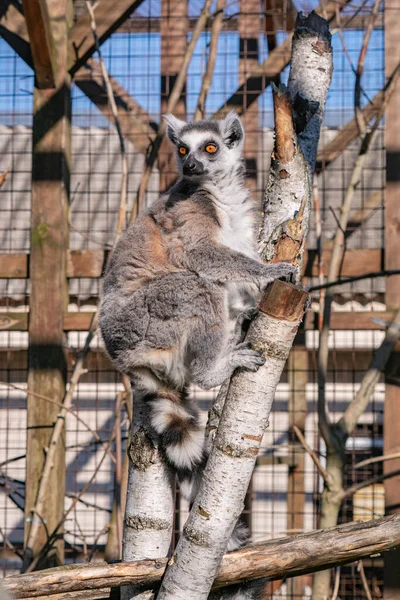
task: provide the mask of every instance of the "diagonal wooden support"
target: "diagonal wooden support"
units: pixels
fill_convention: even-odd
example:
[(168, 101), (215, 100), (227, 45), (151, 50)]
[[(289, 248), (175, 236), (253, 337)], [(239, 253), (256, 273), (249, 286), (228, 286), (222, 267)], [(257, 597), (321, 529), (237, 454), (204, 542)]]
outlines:
[[(290, 62), (292, 39), (293, 33), (290, 33), (283, 43), (276, 47), (269, 55), (264, 62), (256, 67), (247, 77), (230, 97), (213, 116), (214, 119), (223, 119), (232, 108), (241, 115), (253, 104), (264, 91), (276, 78)], [(332, 27), (336, 17), (337, 10), (342, 11), (350, 0), (328, 0), (328, 2), (322, 2), (314, 11), (319, 15), (324, 17)]]
[[(158, 125), (153, 123), (151, 118), (115, 79), (111, 77), (111, 83), (116, 100), (120, 120), (124, 136), (131, 141), (139, 152), (146, 153), (150, 142), (155, 138), (155, 131)], [(0, 33), (7, 42), (30, 67), (35, 68), (30, 46), (28, 30), (24, 16), (13, 3), (9, 2), (0, 17)], [(106, 118), (114, 122), (108, 103), (107, 94), (102, 77), (99, 63), (94, 59), (89, 59), (86, 64), (75, 73), (74, 81), (79, 88), (96, 106)]]
[[(95, 8), (96, 27), (100, 45), (107, 40), (123, 23), (130, 15), (140, 7), (144, 0), (101, 0)], [(70, 31), (69, 36), (69, 53), (68, 62), (71, 75), (75, 74), (95, 52), (95, 47), (90, 27), (90, 16), (87, 11), (79, 18)]]

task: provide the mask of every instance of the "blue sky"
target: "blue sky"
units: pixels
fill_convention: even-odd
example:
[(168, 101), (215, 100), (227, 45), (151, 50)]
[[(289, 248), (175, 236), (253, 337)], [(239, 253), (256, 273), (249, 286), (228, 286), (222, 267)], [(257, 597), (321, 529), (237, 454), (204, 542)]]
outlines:
[[(101, 48), (109, 71), (135, 98), (154, 119), (158, 120), (160, 108), (160, 36), (156, 33), (125, 33), (113, 35)], [(0, 39), (0, 123), (8, 125), (22, 124), (30, 126), (32, 112), (33, 73), (4, 41)], [(333, 127), (341, 126), (353, 116), (354, 75), (349, 60), (345, 55), (340, 37), (336, 33), (333, 37), (334, 59), (333, 83), (329, 92), (326, 113), (326, 124)], [(238, 86), (238, 60), (239, 38), (236, 31), (222, 32), (220, 37), (214, 78), (206, 105), (207, 112), (210, 116)], [(366, 95), (364, 102), (371, 98), (384, 85), (384, 42), (383, 29), (373, 31), (367, 54), (363, 84)], [(201, 83), (201, 76), (208, 50), (209, 32), (205, 32), (200, 38), (189, 68), (187, 87), (187, 106), (189, 119), (193, 113)], [(94, 125), (107, 127), (108, 123), (88, 99), (74, 85), (73, 92), (73, 123), (82, 126)], [(363, 37), (363, 30), (347, 30), (342, 34), (352, 63), (356, 64)], [(260, 125), (272, 126), (272, 106), (271, 93), (268, 88), (259, 98)], [(159, 0), (146, 0), (139, 10), (140, 15), (159, 16)], [(260, 35), (260, 63), (268, 55), (265, 37)], [(190, 12), (197, 15), (202, 2), (190, 2)], [(308, 9), (314, 4), (314, 0), (303, 0), (300, 7)], [(235, 5), (230, 5), (229, 10), (235, 12)], [(280, 42), (285, 37), (280, 33)], [(287, 78), (287, 72), (282, 79)]]

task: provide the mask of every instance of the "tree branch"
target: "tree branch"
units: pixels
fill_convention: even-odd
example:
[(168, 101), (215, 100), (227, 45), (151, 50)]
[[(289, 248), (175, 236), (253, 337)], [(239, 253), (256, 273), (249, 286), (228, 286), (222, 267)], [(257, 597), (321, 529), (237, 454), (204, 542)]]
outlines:
[[(299, 324), (302, 318), (308, 297), (303, 290), (277, 280), (261, 301), (259, 317), (250, 326), (247, 338), (253, 347), (260, 350), (267, 363), (256, 373), (236, 372), (231, 379), (216, 437), (200, 487), (199, 491), (158, 595), (158, 600), (183, 599), (199, 600), (207, 598), (227, 543), (241, 511), (280, 376)], [(330, 37), (327, 22), (313, 13), (306, 18), (299, 14), (293, 39), (292, 63), (288, 89), (275, 89), (276, 140), (267, 195), (264, 204), (264, 219), (260, 240), (260, 249), (264, 259), (278, 261), (285, 260), (298, 266), (298, 280), (301, 272), (301, 255), (304, 249), (312, 191), (312, 178), (323, 110), (332, 71)]]
[(363, 377), (358, 391), (346, 409), (343, 415), (339, 421), (339, 425), (344, 429), (348, 437), (352, 433), (360, 417), (366, 409), (381, 375), (383, 373), (390, 356), (400, 336), (400, 309), (395, 315), (393, 321), (389, 326), (382, 344), (376, 352), (370, 366)]
[(223, 23), (224, 13), (223, 13), (226, 2), (226, 0), (217, 0), (216, 12), (211, 27), (211, 33), (209, 53), (206, 70), (203, 76), (201, 89), (199, 94), (196, 108), (193, 120), (197, 120), (204, 119), (206, 115), (205, 104), (212, 81), (218, 49), (218, 42)]
[(323, 467), (318, 457), (306, 441), (302, 433), (298, 427), (294, 424), (293, 429), (300, 442), (304, 449), (309, 455), (313, 461), (318, 471), (328, 487), (329, 487), (330, 479), (329, 474)]
[[(325, 530), (319, 530), (257, 544), (225, 555), (214, 583), (214, 588), (260, 578), (278, 580), (284, 577), (292, 577), (322, 569), (345, 564), (398, 547), (400, 543), (400, 515), (396, 514), (381, 519), (349, 523)], [(63, 593), (72, 592), (78, 600), (80, 591), (101, 589), (131, 584), (147, 589), (156, 586), (165, 574), (168, 558), (159, 558), (128, 563), (109, 564), (102, 562), (64, 566), (28, 574), (11, 576), (3, 580), (7, 590), (17, 599), (24, 599), (51, 597)]]

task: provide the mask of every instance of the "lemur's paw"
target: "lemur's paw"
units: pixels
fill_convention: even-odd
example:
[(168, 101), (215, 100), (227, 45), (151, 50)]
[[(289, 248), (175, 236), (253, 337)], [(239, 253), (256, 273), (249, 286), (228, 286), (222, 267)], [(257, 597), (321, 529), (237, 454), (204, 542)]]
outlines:
[(296, 278), (296, 274), (298, 273), (298, 267), (288, 263), (281, 262), (281, 263), (265, 265), (265, 285), (267, 285), (273, 281), (277, 279), (284, 280), (290, 282), (294, 282)]
[(244, 368), (251, 371), (257, 371), (259, 367), (265, 364), (265, 359), (259, 351), (252, 350), (250, 346), (247, 342), (242, 342), (244, 343), (238, 344), (232, 353), (231, 360), (235, 368)]
[(238, 315), (237, 320), (241, 322), (242, 323), (245, 321), (251, 320), (255, 319), (258, 314), (259, 311), (257, 307), (249, 307), (244, 310)]

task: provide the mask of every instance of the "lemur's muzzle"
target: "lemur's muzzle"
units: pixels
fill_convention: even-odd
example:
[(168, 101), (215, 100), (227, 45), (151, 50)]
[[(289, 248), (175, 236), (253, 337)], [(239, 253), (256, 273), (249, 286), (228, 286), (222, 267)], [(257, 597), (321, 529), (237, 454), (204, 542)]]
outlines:
[(194, 158), (195, 157), (188, 157), (188, 158), (183, 167), (183, 171), (184, 175), (190, 176), (191, 175), (202, 175), (204, 172), (204, 167), (202, 163)]

